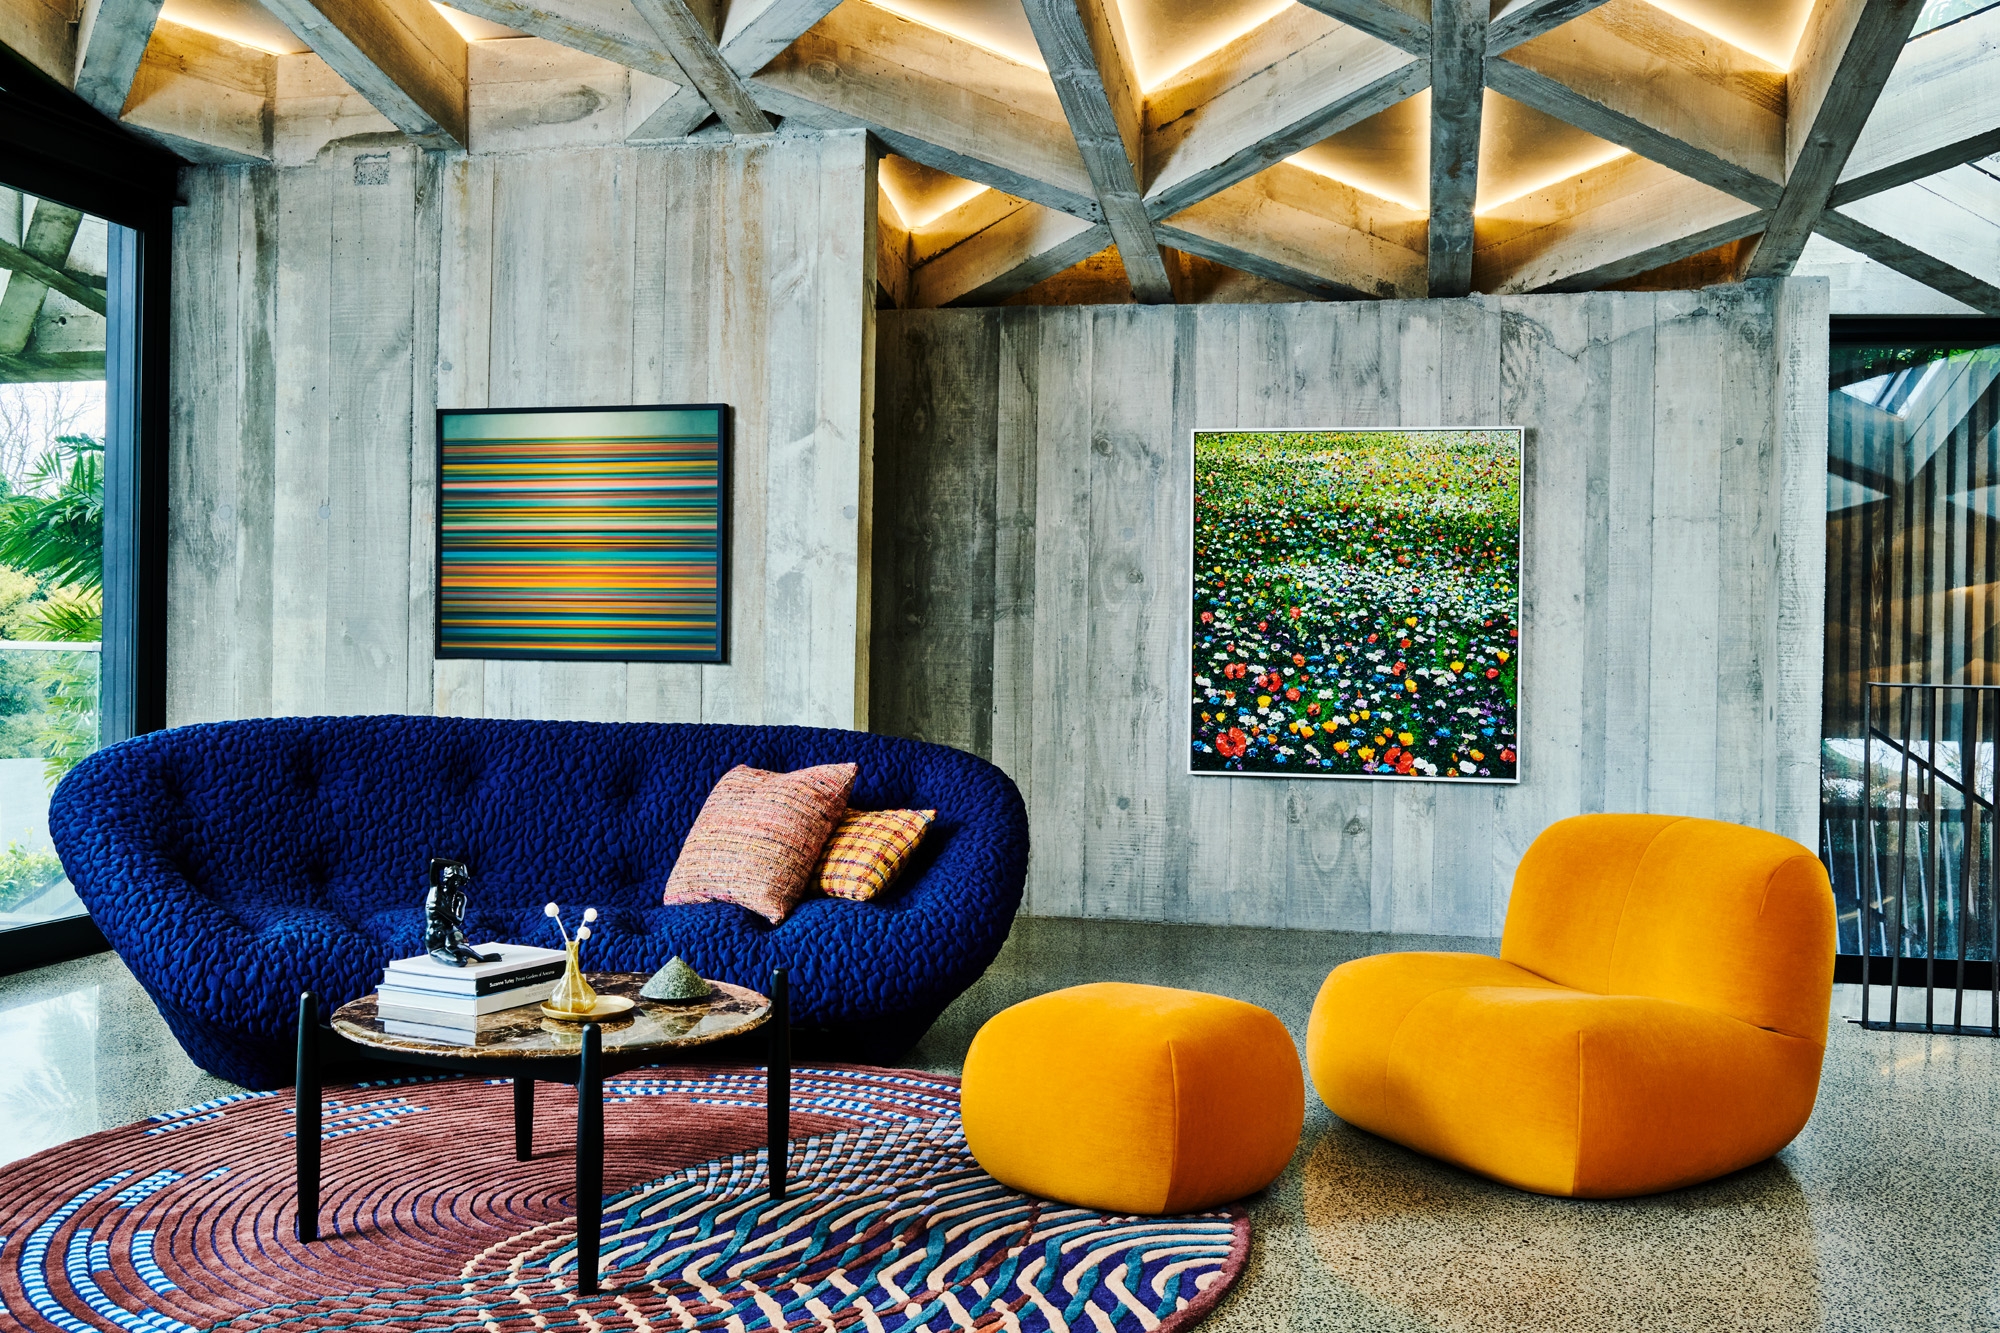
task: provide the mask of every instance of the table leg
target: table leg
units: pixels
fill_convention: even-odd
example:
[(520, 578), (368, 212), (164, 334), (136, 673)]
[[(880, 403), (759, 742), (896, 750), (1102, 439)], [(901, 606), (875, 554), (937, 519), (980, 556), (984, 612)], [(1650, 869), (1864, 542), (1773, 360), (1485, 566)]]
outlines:
[(771, 986), (771, 1036), (767, 1072), (767, 1158), (770, 1180), (770, 1198), (783, 1201), (787, 1192), (790, 1096), (790, 1072), (788, 976), (783, 966), (774, 969)]
[(598, 1267), (602, 1214), (603, 1114), (601, 1067), (601, 1036), (599, 1026), (593, 1022), (584, 1028), (579, 1065), (576, 1162), (577, 1270), (579, 1293), (588, 1295), (598, 1292)]
[(317, 1045), (317, 1002), (309, 990), (301, 995), (298, 1009), (297, 1054), (295, 1080), (296, 1237), (303, 1243), (318, 1240), (322, 1107)]
[(524, 1161), (531, 1160), (533, 1152), (534, 1108), (535, 1087), (533, 1078), (516, 1076), (513, 1081), (515, 1148), (517, 1160)]

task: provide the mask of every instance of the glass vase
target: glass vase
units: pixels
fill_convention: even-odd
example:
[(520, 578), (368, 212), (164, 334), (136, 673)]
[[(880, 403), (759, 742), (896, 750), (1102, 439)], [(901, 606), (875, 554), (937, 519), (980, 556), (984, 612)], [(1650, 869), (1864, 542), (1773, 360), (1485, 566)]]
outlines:
[(579, 965), (579, 940), (570, 940), (566, 944), (567, 964), (565, 974), (558, 982), (548, 1002), (550, 1007), (568, 1013), (586, 1013), (594, 1007), (598, 997), (583, 975)]

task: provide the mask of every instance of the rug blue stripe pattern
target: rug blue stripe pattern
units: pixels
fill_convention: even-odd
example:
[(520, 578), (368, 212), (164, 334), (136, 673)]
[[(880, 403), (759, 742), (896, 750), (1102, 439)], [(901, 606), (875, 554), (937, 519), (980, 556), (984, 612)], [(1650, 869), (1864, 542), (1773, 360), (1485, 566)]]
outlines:
[[(290, 1235), (291, 1101), (212, 1105), (117, 1132), (129, 1148), (3, 1224), (21, 1243), (0, 1242), (17, 1282), (0, 1284), (0, 1328), (46, 1333), (504, 1333), (705, 1330), (736, 1333), (1181, 1333), (1216, 1304), (1245, 1263), (1250, 1227), (1240, 1206), (1173, 1218), (1113, 1215), (1019, 1194), (985, 1174), (966, 1146), (953, 1079), (872, 1068), (806, 1067), (794, 1071), (796, 1137), (788, 1148), (788, 1197), (773, 1201), (764, 1149), (721, 1152), (606, 1197), (598, 1293), (578, 1292), (575, 1222), (549, 1184), (568, 1175), (554, 1153), (514, 1168), (507, 1088), (485, 1078), (435, 1081), (417, 1100), (367, 1087), (328, 1093), (327, 1136), (379, 1130), (326, 1151), (349, 1164), (333, 1194), (346, 1200), (318, 1243), (299, 1246)], [(764, 1070), (655, 1071), (606, 1081), (606, 1102), (623, 1106), (627, 1148), (688, 1132), (687, 1146), (757, 1142), (764, 1117)], [(149, 1128), (227, 1115), (165, 1140), (145, 1137)]]
[[(188, 1324), (151, 1311), (125, 1309), (105, 1294), (93, 1274), (110, 1269), (109, 1242), (94, 1241), (90, 1229), (72, 1231), (61, 1268), (67, 1286), (104, 1325), (87, 1322), (58, 1301), (49, 1281), (48, 1262), (54, 1239), (65, 1223), (88, 1204), (133, 1175), (128, 1170), (104, 1179), (72, 1197), (31, 1233), (20, 1253), (18, 1268), (21, 1289), (32, 1311), (64, 1333), (100, 1333), (103, 1326), (135, 1333), (199, 1333)], [(148, 1194), (166, 1183), (147, 1178)], [(122, 1194), (116, 1201), (125, 1204)]]
[[(576, 1294), (574, 1231), (537, 1228), (484, 1255), (485, 1263), (451, 1286), (459, 1307), (453, 1320), (435, 1323), (436, 1290), (405, 1287), (261, 1312), (217, 1326), (223, 1329), (309, 1328), (315, 1333), (387, 1328), (426, 1313), (425, 1329), (497, 1330), (632, 1327), (634, 1315), (655, 1329), (786, 1330), (860, 1329), (868, 1333), (926, 1333), (989, 1329), (1020, 1333), (1144, 1333), (1210, 1305), (1204, 1294), (1240, 1263), (1247, 1231), (1236, 1208), (1173, 1218), (1120, 1217), (1031, 1198), (1009, 1189), (981, 1171), (965, 1143), (952, 1081), (803, 1068), (794, 1074), (794, 1110), (818, 1106), (855, 1123), (855, 1128), (793, 1141), (785, 1201), (770, 1200), (764, 1151), (705, 1162), (606, 1199), (598, 1297)], [(696, 1104), (764, 1110), (762, 1070), (675, 1078), (634, 1077), (606, 1083), (607, 1102), (671, 1096)]]

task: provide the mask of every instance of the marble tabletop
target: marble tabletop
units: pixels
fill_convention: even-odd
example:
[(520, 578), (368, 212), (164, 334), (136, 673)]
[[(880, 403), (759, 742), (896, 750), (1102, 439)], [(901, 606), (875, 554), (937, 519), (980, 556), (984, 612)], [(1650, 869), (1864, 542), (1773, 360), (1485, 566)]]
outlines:
[[(466, 1040), (443, 1040), (411, 1032), (409, 1025), (378, 1016), (376, 995), (372, 993), (340, 1007), (331, 1018), (334, 1031), (355, 1044), (373, 1049), (448, 1058), (495, 1059), (575, 1058), (580, 1051), (584, 1024), (546, 1018), (536, 1003), (480, 1016)], [(759, 1028), (770, 1018), (771, 1001), (755, 991), (714, 980), (715, 994), (693, 1003), (669, 1003), (642, 998), (638, 993), (649, 977), (641, 973), (586, 974), (598, 994), (625, 996), (636, 1001), (633, 1011), (597, 1021), (603, 1051), (608, 1055), (699, 1046)]]

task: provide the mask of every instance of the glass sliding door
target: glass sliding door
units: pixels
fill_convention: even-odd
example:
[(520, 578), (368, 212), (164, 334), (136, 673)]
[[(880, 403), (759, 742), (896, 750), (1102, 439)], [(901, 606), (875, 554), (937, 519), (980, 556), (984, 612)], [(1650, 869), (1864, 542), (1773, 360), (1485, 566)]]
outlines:
[(173, 216), (183, 162), (170, 151), (134, 135), (0, 43), (0, 974), (105, 948), (51, 855), (45, 805), (60, 776), (94, 749), (165, 725), (167, 431)]
[(1948, 974), (1987, 987), (1999, 932), (2000, 876), (1995, 867), (1994, 758), (2000, 723), (2000, 687), (2000, 326), (1985, 320), (1836, 324), (1830, 362), (1821, 854), (1831, 872), (1838, 909), (1840, 955), (1917, 960), (1947, 959)]
[(54, 854), (47, 828), (48, 801), (55, 783), (103, 740), (100, 690), (104, 608), (105, 443), (107, 432), (107, 336), (111, 315), (115, 224), (46, 198), (0, 186), (0, 376), (0, 956), (6, 952), (8, 933), (78, 917), (83, 911)]

